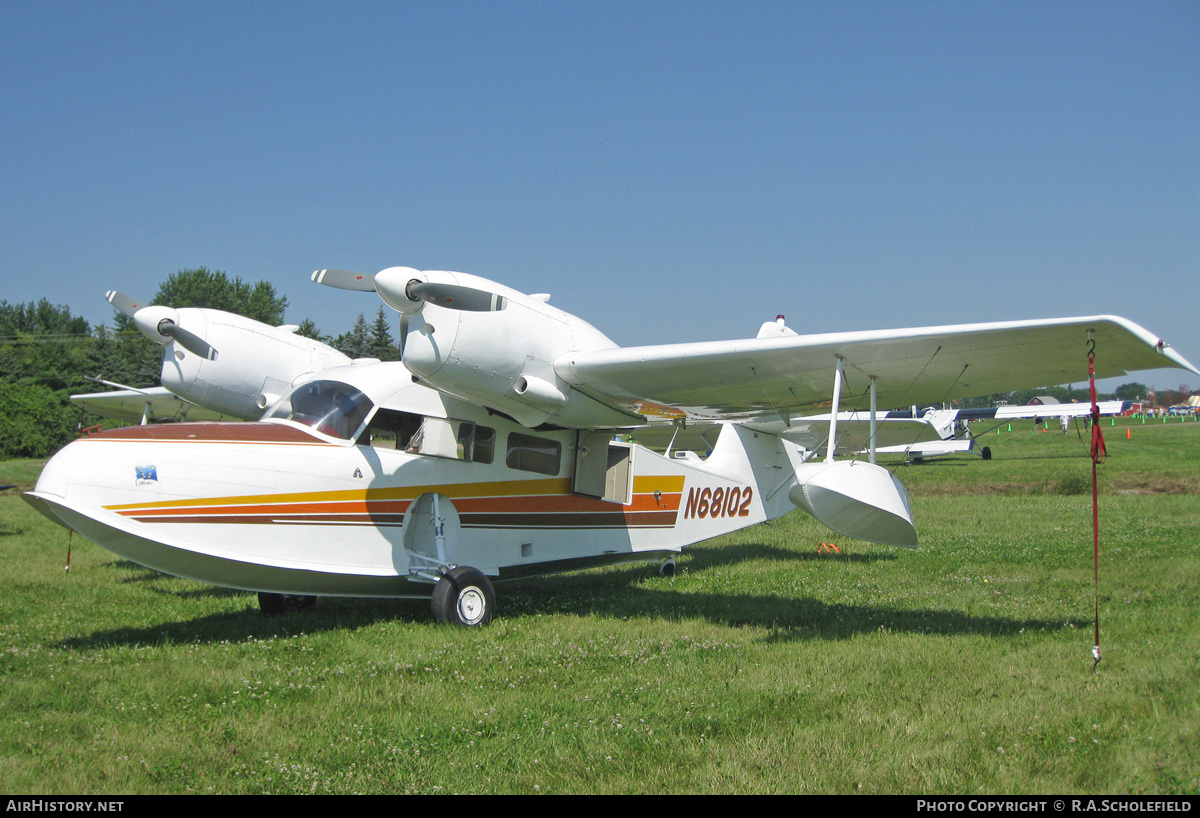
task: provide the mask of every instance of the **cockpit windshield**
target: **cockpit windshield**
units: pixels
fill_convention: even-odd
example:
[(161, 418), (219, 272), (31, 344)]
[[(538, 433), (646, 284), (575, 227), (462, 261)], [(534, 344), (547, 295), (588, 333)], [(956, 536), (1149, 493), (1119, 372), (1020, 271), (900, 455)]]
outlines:
[(289, 419), (304, 424), (321, 432), (344, 439), (352, 438), (369, 413), (373, 405), (369, 398), (357, 388), (341, 382), (325, 380), (319, 380), (300, 385), (288, 396), (280, 400), (264, 415), (264, 419), (273, 418)]

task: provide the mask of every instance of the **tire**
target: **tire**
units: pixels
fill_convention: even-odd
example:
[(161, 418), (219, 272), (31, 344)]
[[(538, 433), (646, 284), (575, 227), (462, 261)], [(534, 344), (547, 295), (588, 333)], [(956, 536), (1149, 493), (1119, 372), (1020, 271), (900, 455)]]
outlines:
[(491, 583), (482, 572), (467, 566), (459, 566), (446, 573), (434, 587), (431, 602), (434, 618), (440, 623), (468, 627), (482, 627), (492, 620), (495, 610), (495, 595)]
[(981, 458), (984, 460), (992, 460), (992, 452), (989, 446), (984, 446), (981, 450)]
[(264, 616), (273, 617), (291, 613), (310, 610), (315, 607), (317, 600), (316, 596), (259, 592), (258, 597), (260, 608)]
[(676, 570), (675, 559), (668, 559), (661, 562), (658, 569), (659, 576), (665, 578), (674, 577)]

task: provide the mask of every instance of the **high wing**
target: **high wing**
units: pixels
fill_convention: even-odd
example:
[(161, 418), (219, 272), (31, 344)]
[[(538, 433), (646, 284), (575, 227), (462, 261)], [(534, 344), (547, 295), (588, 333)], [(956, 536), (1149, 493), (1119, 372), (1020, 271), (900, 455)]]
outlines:
[(1097, 378), (1120, 376), (1136, 370), (1177, 367), (1200, 374), (1199, 370), (1141, 326), (1117, 316), (1086, 317), (793, 336), (571, 352), (554, 361), (556, 374), (580, 392), (605, 405), (646, 416), (739, 420), (770, 416), (785, 418), (828, 410), (837, 362), (840, 358), (845, 376), (841, 408), (868, 407), (871, 378), (876, 382), (878, 407), (940, 402), (953, 396), (971, 396), (1086, 380), (1088, 376), (1088, 339), (1094, 340)]
[(181, 398), (162, 386), (142, 389), (125, 389), (85, 394), (71, 395), (70, 399), (94, 415), (135, 423), (147, 423), (190, 420), (201, 421), (240, 420), (236, 416), (203, 407)]

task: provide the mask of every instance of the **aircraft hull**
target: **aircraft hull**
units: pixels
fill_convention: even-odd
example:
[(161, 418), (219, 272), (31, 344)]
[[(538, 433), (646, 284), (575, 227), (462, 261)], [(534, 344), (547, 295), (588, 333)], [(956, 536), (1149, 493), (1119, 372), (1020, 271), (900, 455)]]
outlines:
[[(117, 516), (99, 513), (94, 509), (73, 507), (67, 500), (34, 491), (24, 495), (39, 511), (121, 557), (161, 572), (211, 584), (250, 590), (292, 594), (315, 594), (372, 597), (419, 597), (428, 595), (428, 587), (422, 589), (395, 575), (379, 576), (340, 573), (289, 566), (267, 565), (203, 550), (203, 544), (165, 537), (144, 524), (131, 523)], [(235, 537), (237, 532), (224, 532)]]
[[(501, 455), (494, 464), (468, 463), (339, 443), (287, 424), (200, 424), (119, 429), (71, 443), (50, 461), (27, 500), (41, 512), (122, 557), (163, 572), (222, 586), (290, 594), (402, 597), (428, 595), (439, 565), (470, 565), (499, 580), (632, 560), (649, 560), (691, 544), (774, 517), (790, 508), (785, 495), (768, 511), (737, 431), (730, 429), (720, 454), (707, 467), (700, 460), (668, 458), (634, 446), (629, 496), (619, 503), (573, 493), (568, 456), (559, 475), (539, 476), (506, 467)], [(556, 432), (566, 450), (574, 447), (574, 432)]]

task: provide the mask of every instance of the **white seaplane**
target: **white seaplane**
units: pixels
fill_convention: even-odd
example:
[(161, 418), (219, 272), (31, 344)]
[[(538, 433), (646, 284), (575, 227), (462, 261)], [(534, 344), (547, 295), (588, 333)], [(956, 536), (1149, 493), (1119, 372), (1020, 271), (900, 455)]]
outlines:
[[(549, 305), (546, 295), (526, 295), (485, 279), (461, 273), (392, 267), (373, 275), (317, 270), (313, 280), (333, 287), (376, 292), (401, 315), (402, 362), (313, 367), (255, 423), (180, 423), (117, 429), (72, 442), (51, 459), (26, 499), (43, 513), (123, 557), (167, 573), (257, 592), (266, 614), (310, 606), (318, 595), (430, 597), (437, 621), (482, 626), (495, 614), (494, 581), (631, 560), (659, 559), (666, 574), (684, 546), (780, 516), (798, 506), (842, 536), (912, 548), (918, 542), (906, 489), (889, 471), (868, 460), (835, 460), (836, 442), (817, 460), (816, 448), (795, 441), (812, 432), (796, 419), (828, 412), (828, 441), (836, 441), (841, 406), (869, 406), (868, 441), (877, 439), (876, 406), (907, 405), (1078, 380), (1085, 377), (1089, 341), (1097, 347), (1097, 378), (1168, 366), (1200, 371), (1140, 326), (1121, 318), (1104, 316), (799, 336), (780, 321), (766, 324), (755, 339), (621, 348), (584, 321)], [(182, 309), (174, 317), (146, 318), (167, 341), (163, 354), (186, 370), (191, 357), (211, 360), (208, 340), (188, 338), (161, 322), (184, 320)], [(221, 357), (253, 354), (248, 347), (232, 346)], [(266, 386), (254, 403), (267, 403)]]

